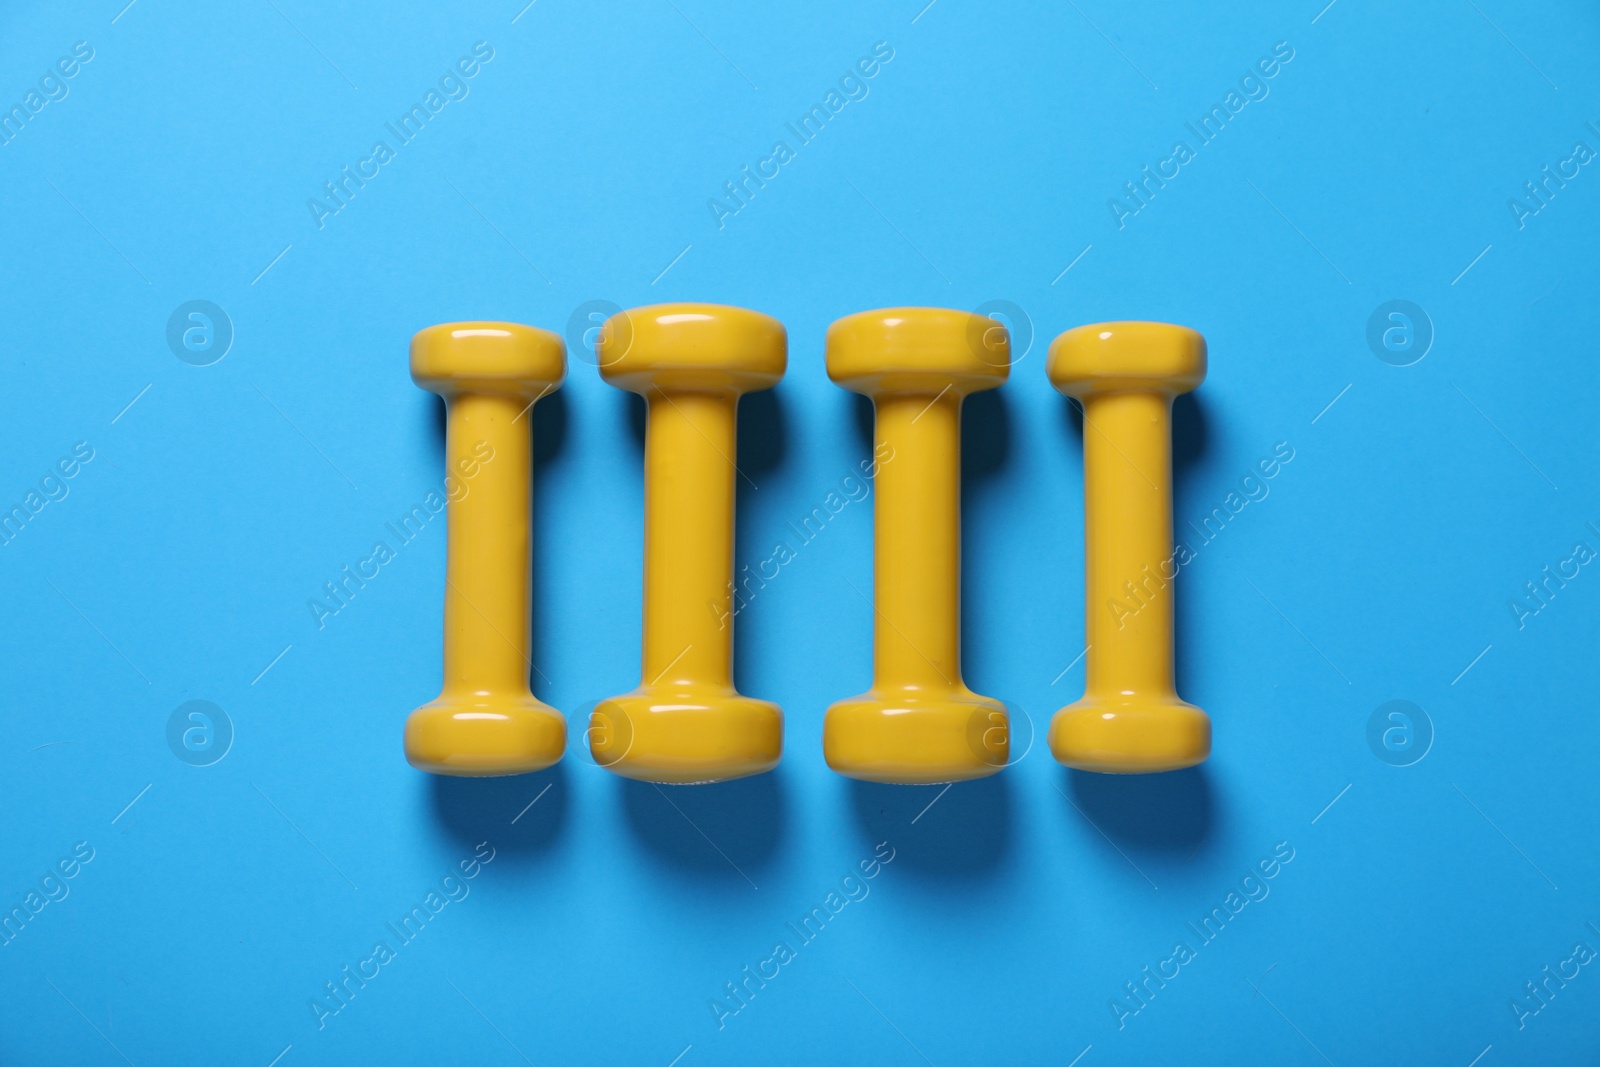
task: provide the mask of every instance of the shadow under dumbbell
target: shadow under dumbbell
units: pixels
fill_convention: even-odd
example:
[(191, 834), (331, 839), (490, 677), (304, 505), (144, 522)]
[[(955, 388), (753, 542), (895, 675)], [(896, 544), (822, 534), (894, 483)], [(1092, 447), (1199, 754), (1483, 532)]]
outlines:
[[(1193, 392), (1176, 397), (1173, 408), (1172, 438), (1174, 477), (1174, 544), (1186, 543), (1194, 547), (1197, 539), (1187, 517), (1204, 514), (1221, 499), (1205, 504), (1207, 490), (1194, 475), (1200, 472), (1202, 459), (1207, 449), (1209, 432), (1207, 407)], [(1191, 676), (1186, 666), (1193, 662), (1190, 652), (1194, 646), (1190, 635), (1199, 634), (1206, 623), (1207, 612), (1186, 595), (1180, 569), (1174, 604), (1174, 639), (1175, 683), (1180, 694), (1189, 693)]]
[(643, 395), (624, 390), (620, 401), (621, 403), (625, 420), (632, 438), (642, 454), (645, 443), (648, 405)]
[(1067, 780), (1067, 794), (1078, 810), (1068, 814), (1086, 817), (1115, 843), (1187, 857), (1212, 837), (1214, 818), (1213, 793), (1206, 764), (1159, 774), (1109, 774), (1061, 769)]
[(914, 872), (932, 878), (981, 878), (998, 876), (1010, 851), (1012, 835), (1012, 802), (1010, 776), (1004, 772), (990, 777), (949, 785), (911, 786), (882, 784), (851, 779), (847, 781), (855, 820), (872, 846), (885, 840), (896, 850), (895, 869)]
[(782, 529), (785, 517), (781, 497), (769, 488), (784, 461), (787, 449), (787, 417), (780, 387), (744, 395), (739, 402), (737, 432), (737, 462), (740, 473), (735, 479), (735, 562), (731, 579), (735, 584), (739, 601), (754, 608), (748, 613), (740, 610), (734, 630), (733, 678), (737, 690), (764, 697), (767, 687), (753, 666), (785, 655), (785, 635), (774, 629), (772, 615), (755, 608), (766, 585), (760, 566), (773, 552), (772, 531)]
[(1000, 497), (1004, 492), (999, 477), (1011, 450), (1011, 414), (1002, 389), (975, 393), (964, 400), (961, 433), (961, 602), (964, 606), (959, 619), (963, 670), (969, 685), (982, 694), (1001, 697), (986, 686), (990, 674), (984, 669), (1009, 640), (1005, 625), (1010, 616), (1008, 606), (983, 595), (984, 591), (1003, 587), (1001, 582), (990, 579), (990, 572), (999, 573), (1012, 563), (992, 550), (989, 530), (1014, 522)]
[(431, 393), (424, 393), (417, 398), (425, 405), (427, 424), (430, 431), (430, 438), (437, 453), (437, 462), (434, 469), (442, 469), (447, 427), (447, 407), (442, 396)]
[(875, 409), (871, 398), (863, 394), (851, 392), (847, 394), (846, 401), (851, 406), (851, 418), (857, 438), (864, 456), (871, 456), (876, 442), (875, 421)]
[(533, 774), (485, 778), (473, 778), (430, 775), (430, 790), (435, 821), (468, 852), (480, 842), (488, 841), (498, 854), (530, 855), (549, 850), (559, 838), (565, 826), (569, 791), (564, 765), (558, 764), (544, 771)]
[[(567, 437), (568, 406), (564, 390), (558, 390), (536, 402), (528, 414), (532, 420), (532, 505), (531, 534), (533, 547), (530, 573), (532, 593), (530, 604), (533, 615), (531, 622), (530, 661), (534, 667), (549, 661), (548, 628), (557, 624), (552, 600), (543, 593), (553, 584), (546, 579), (553, 565), (552, 554), (543, 548), (554, 542), (553, 531), (560, 529), (563, 517), (558, 509), (561, 505), (549, 491), (551, 469), (555, 466)], [(536, 669), (530, 671), (532, 692), (546, 699), (551, 681)]]
[(558, 455), (566, 439), (568, 422), (568, 406), (565, 390), (556, 390), (539, 400), (531, 410), (534, 468), (534, 484), (537, 489), (539, 468), (554, 460)]
[(781, 766), (772, 772), (721, 783), (690, 786), (663, 785), (628, 779), (619, 779), (627, 825), (646, 854), (662, 861), (675, 872), (716, 880), (731, 878), (742, 884), (745, 878), (760, 886), (761, 876), (776, 853), (787, 830), (786, 784)]
[(1182, 394), (1174, 399), (1172, 414), (1172, 459), (1175, 478), (1174, 491), (1176, 504), (1184, 499), (1185, 477), (1203, 458), (1209, 443), (1209, 418), (1205, 403), (1196, 392)]
[(1060, 409), (1062, 421), (1063, 435), (1067, 440), (1080, 465), (1082, 461), (1083, 433), (1083, 415), (1081, 401), (1074, 397), (1064, 396), (1061, 399)]
[[(739, 469), (759, 486), (762, 482), (760, 475), (772, 472), (781, 466), (786, 454), (787, 438), (787, 422), (781, 384), (774, 388), (746, 394), (741, 397), (738, 408), (737, 445)], [(737, 488), (741, 494), (752, 487), (741, 478)]]
[(961, 468), (964, 488), (969, 481), (981, 481), (997, 473), (1003, 466), (1010, 452), (1011, 440), (1011, 418), (1007, 400), (1000, 388), (972, 394), (963, 401)]

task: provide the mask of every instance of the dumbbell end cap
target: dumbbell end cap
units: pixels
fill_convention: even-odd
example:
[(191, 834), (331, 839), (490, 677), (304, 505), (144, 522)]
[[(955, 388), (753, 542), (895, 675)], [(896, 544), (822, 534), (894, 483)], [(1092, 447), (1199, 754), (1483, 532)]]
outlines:
[(592, 757), (597, 765), (625, 778), (667, 784), (704, 784), (731, 780), (771, 771), (782, 757), (783, 717), (778, 705), (717, 687), (663, 685), (645, 686), (627, 694), (599, 702), (593, 711), (587, 733)]
[(405, 754), (410, 765), (430, 773), (464, 777), (484, 777), (523, 774), (545, 769), (560, 760), (566, 746), (566, 722), (560, 712), (529, 696), (445, 696), (415, 710), (406, 721), (404, 736)]
[(1006, 382), (1012, 360), (1009, 332), (1001, 322), (988, 317), (947, 308), (898, 307), (859, 312), (834, 321), (826, 333), (826, 365), (829, 378), (844, 388), (870, 396), (898, 392), (938, 394), (948, 389), (964, 394), (995, 388)]
[(706, 303), (671, 303), (634, 308), (611, 316), (603, 326), (594, 352), (603, 378), (618, 387), (646, 395), (655, 390), (702, 391), (740, 393), (769, 389), (784, 376), (787, 360), (787, 333), (780, 321), (754, 310)]
[(1010, 758), (1009, 720), (1004, 703), (966, 691), (937, 693), (892, 690), (873, 691), (833, 704), (826, 712), (824, 724), (824, 755), (830, 768), (848, 778), (891, 784), (940, 784), (986, 777), (1003, 769)]
[(1153, 773), (1195, 766), (1209, 757), (1211, 746), (1211, 722), (1205, 712), (1174, 697), (1110, 702), (1088, 698), (1062, 709), (1053, 719), (1048, 738), (1052, 753), (1061, 764), (1080, 770), (1122, 774)]
[(442, 395), (475, 392), (537, 397), (558, 387), (565, 377), (565, 345), (558, 334), (521, 324), (490, 321), (470, 321), (440, 324), (426, 328), (413, 335), (410, 350), (410, 368), (413, 381), (422, 388)]
[(1156, 391), (1175, 395), (1193, 390), (1204, 378), (1207, 370), (1207, 347), (1200, 333), (1187, 327), (1158, 322), (1122, 321), (1079, 326), (1058, 336), (1048, 348), (1047, 375), (1060, 392), (1076, 397), (1109, 392)]

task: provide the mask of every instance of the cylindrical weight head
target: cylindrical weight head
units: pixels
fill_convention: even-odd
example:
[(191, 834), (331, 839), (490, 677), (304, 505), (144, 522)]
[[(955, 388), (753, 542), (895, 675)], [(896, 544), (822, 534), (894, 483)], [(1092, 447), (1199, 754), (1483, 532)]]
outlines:
[(1190, 391), (1203, 380), (1207, 367), (1206, 341), (1195, 329), (1158, 322), (1125, 321), (1085, 325), (1067, 331), (1056, 338), (1048, 351), (1047, 376), (1060, 392), (1080, 398), (1093, 393), (1153, 391), (1176, 395)]
[(613, 315), (604, 325), (595, 351), (603, 379), (616, 386), (639, 393), (683, 391), (750, 392), (770, 388), (784, 376), (787, 358), (787, 334), (782, 324), (770, 316), (743, 308), (701, 303), (673, 303), (636, 308)]
[(435, 325), (419, 331), (412, 339), (410, 353), (411, 376), (418, 386), (444, 396), (466, 393), (510, 394), (535, 398), (561, 385), (565, 375), (565, 345), (559, 335), (549, 331), (510, 322), (472, 321)]
[(830, 379), (845, 388), (871, 396), (886, 392), (927, 392), (936, 394), (948, 388), (960, 395), (995, 388), (1007, 381), (1011, 361), (1009, 335), (1004, 325), (993, 319), (968, 312), (939, 308), (899, 307), (857, 313), (835, 321), (828, 329), (826, 363)]

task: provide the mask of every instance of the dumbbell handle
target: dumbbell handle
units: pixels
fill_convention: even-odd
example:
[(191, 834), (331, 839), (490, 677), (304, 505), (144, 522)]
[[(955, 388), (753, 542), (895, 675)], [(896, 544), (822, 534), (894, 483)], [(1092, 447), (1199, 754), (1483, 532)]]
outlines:
[(530, 549), (531, 453), (526, 399), (516, 395), (462, 393), (447, 400), (446, 458), (453, 498), (448, 503), (446, 587), (444, 609), (444, 694), (453, 695), (493, 693), (528, 694), (531, 645), (531, 574)]
[(937, 395), (891, 393), (876, 397), (874, 456), (881, 457), (875, 479), (875, 600), (874, 687), (944, 690), (960, 688), (960, 419), (962, 396), (953, 389)]
[(646, 685), (689, 684), (731, 686), (732, 623), (729, 587), (733, 564), (737, 395), (727, 392), (664, 392), (656, 388), (648, 395), (645, 464), (644, 630), (641, 674)]
[(1096, 394), (1083, 397), (1085, 498), (1086, 697), (1174, 694), (1173, 639), (1171, 464), (1171, 395), (1153, 391)]

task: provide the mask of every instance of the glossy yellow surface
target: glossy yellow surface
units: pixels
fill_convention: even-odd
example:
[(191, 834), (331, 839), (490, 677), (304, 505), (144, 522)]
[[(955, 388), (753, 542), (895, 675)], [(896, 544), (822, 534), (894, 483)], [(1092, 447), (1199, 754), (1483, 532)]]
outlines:
[(1174, 396), (1195, 389), (1206, 373), (1206, 345), (1200, 334), (1186, 327), (1150, 322), (1111, 322), (1080, 327), (1061, 334), (1050, 346), (1047, 373), (1058, 390), (1081, 400), (1083, 407), (1085, 508), (1086, 688), (1082, 699), (1056, 713), (1048, 739), (1056, 759), (1073, 768), (1110, 773), (1158, 773), (1204, 762), (1211, 749), (1211, 725), (1206, 713), (1176, 696), (1173, 674), (1173, 581), (1178, 567), (1172, 548), (1171, 487), (1171, 407)]
[(875, 405), (875, 601), (874, 680), (868, 692), (832, 705), (824, 718), (824, 753), (830, 768), (852, 778), (900, 784), (940, 783), (982, 777), (1002, 769), (1009, 756), (1009, 722), (1003, 703), (974, 693), (962, 681), (960, 658), (960, 423), (964, 396), (1005, 383), (1010, 365), (1009, 337), (1000, 322), (963, 312), (930, 308), (893, 308), (860, 313), (835, 321), (828, 331), (826, 361), (830, 378), (843, 387), (871, 397)]
[(463, 322), (434, 326), (416, 333), (411, 344), (411, 375), (418, 385), (443, 397), (447, 405), (445, 498), (448, 502), (448, 537), (444, 616), (444, 681), (440, 697), (414, 711), (406, 722), (404, 742), (408, 762), (424, 771), (455, 776), (511, 775), (544, 769), (560, 759), (566, 744), (565, 717), (533, 696), (530, 689), (531, 605), (530, 569), (531, 409), (536, 400), (558, 387), (565, 375), (565, 349), (558, 335), (522, 325), (498, 322)]
[(771, 770), (782, 753), (783, 718), (778, 705), (740, 695), (732, 685), (733, 569), (737, 407), (739, 395), (775, 386), (786, 370), (787, 336), (779, 321), (753, 311), (710, 304), (667, 304), (634, 309), (611, 317), (603, 327), (596, 350), (602, 376), (611, 384), (644, 395), (647, 404), (642, 683), (635, 691), (600, 702), (593, 712), (587, 736), (595, 762), (624, 777), (664, 783), (695, 783), (727, 780)]

